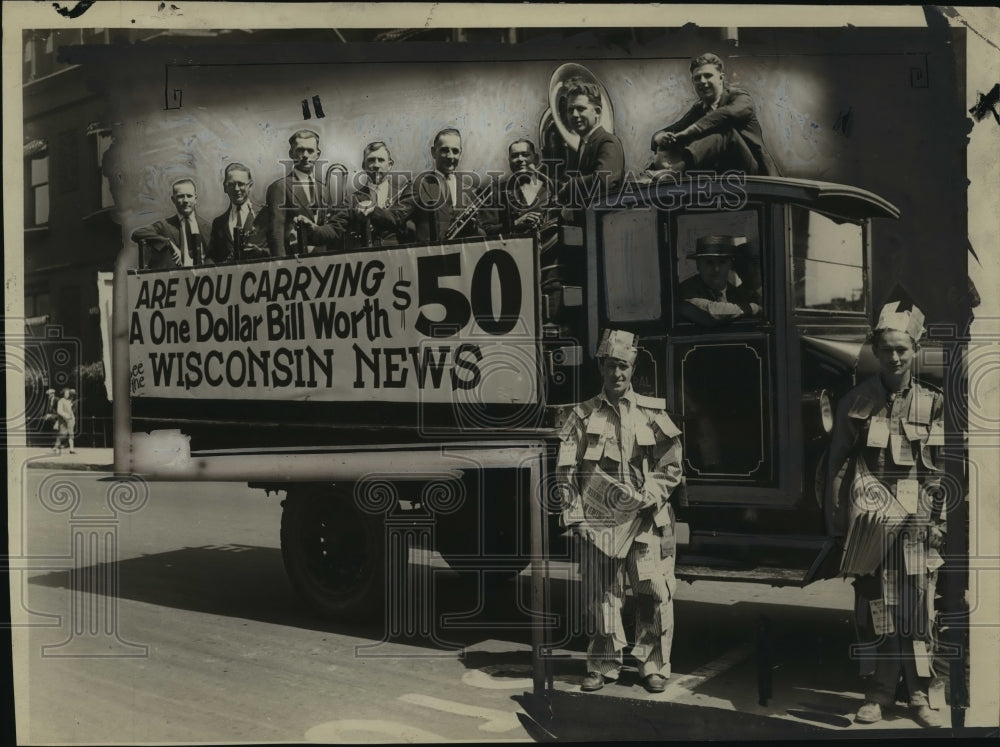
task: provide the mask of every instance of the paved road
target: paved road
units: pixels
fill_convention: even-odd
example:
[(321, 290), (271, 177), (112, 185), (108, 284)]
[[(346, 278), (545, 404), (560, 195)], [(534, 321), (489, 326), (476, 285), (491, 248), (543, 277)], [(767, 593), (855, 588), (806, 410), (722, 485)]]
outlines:
[[(522, 715), (539, 715), (524, 693), (531, 690), (528, 619), (516, 610), (515, 600), (528, 604), (526, 577), (502, 587), (489, 612), (478, 612), (478, 585), (453, 573), (438, 556), (416, 556), (417, 563), (432, 566), (438, 610), (445, 617), (431, 639), (382, 641), (382, 625), (332, 625), (312, 615), (295, 596), (284, 575), (279, 548), (279, 499), (239, 484), (154, 484), (143, 502), (102, 473), (28, 469), (20, 527), (12, 527), (12, 595), (15, 600), (18, 731), (19, 741), (68, 743), (167, 742), (528, 740), (548, 736)], [(849, 717), (862, 701), (854, 666), (848, 661), (850, 586), (835, 580), (801, 590), (728, 583), (680, 584), (673, 658), (674, 676), (666, 694), (650, 697), (630, 674), (595, 696), (580, 694), (582, 640), (558, 640), (553, 684), (556, 719), (544, 723), (556, 736), (595, 739), (760, 736), (839, 736), (872, 728), (852, 725)], [(757, 627), (765, 617), (771, 630), (771, 653), (765, 670), (774, 694), (766, 706), (758, 703)], [(553, 610), (565, 613), (568, 566), (554, 564)], [(904, 716), (881, 724), (893, 729), (914, 727)]]

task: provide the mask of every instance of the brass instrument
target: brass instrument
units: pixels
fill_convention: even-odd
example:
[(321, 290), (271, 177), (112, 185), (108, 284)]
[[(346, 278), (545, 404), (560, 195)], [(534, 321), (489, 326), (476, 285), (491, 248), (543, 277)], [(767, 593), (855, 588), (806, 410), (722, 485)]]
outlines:
[(544, 145), (558, 139), (573, 151), (578, 151), (581, 136), (572, 131), (569, 126), (567, 114), (568, 103), (566, 99), (565, 89), (571, 79), (578, 78), (584, 81), (596, 84), (601, 95), (602, 109), (599, 124), (610, 133), (614, 133), (614, 111), (611, 99), (602, 82), (587, 67), (574, 63), (566, 63), (557, 68), (551, 76), (548, 95), (549, 107), (543, 114), (539, 124), (539, 143)]
[(456, 237), (476, 215), (481, 208), (490, 200), (493, 192), (493, 183), (488, 183), (474, 198), (470, 205), (465, 208), (462, 213), (457, 216), (453, 219), (445, 233), (444, 240), (449, 240)]

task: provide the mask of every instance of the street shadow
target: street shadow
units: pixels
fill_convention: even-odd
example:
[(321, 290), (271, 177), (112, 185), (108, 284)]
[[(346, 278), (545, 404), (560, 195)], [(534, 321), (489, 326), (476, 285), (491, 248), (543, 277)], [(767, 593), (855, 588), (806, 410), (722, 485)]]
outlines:
[[(322, 617), (297, 595), (286, 576), (280, 549), (243, 545), (215, 545), (187, 548), (83, 567), (72, 573), (68, 569), (30, 576), (29, 585), (104, 594), (137, 602), (202, 613), (354, 636), (375, 641), (388, 641), (444, 650), (458, 650), (489, 637), (530, 645), (530, 618), (516, 601), (520, 584), (507, 580), (488, 579), (485, 583), (475, 574), (455, 572), (438, 560), (438, 568), (411, 562), (407, 570), (411, 577), (402, 587), (414, 588), (412, 576), (418, 573), (430, 578), (433, 590), (425, 616), (430, 622), (423, 631), (395, 632), (383, 618), (368, 622), (333, 622)], [(117, 578), (117, 591), (108, 585), (108, 579)]]

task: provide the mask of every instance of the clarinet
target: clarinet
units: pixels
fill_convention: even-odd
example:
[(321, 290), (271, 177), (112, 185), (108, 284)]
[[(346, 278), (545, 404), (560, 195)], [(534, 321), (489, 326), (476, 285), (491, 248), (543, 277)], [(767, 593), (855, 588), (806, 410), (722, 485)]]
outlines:
[(492, 194), (493, 187), (492, 183), (488, 183), (475, 197), (472, 202), (463, 212), (453, 219), (445, 234), (445, 240), (449, 240), (455, 238), (477, 214), (490, 198)]

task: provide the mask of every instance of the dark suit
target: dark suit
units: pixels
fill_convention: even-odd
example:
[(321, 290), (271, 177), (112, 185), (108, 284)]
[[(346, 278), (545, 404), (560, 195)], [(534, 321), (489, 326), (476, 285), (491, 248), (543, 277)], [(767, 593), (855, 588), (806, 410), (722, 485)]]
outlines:
[(661, 131), (677, 133), (691, 127), (691, 134), (677, 141), (684, 151), (687, 168), (718, 171), (737, 170), (757, 175), (780, 175), (776, 164), (764, 145), (761, 127), (756, 115), (754, 103), (749, 93), (741, 89), (730, 88), (723, 91), (717, 107), (708, 113), (701, 102), (696, 103), (681, 119)]
[[(261, 207), (247, 203), (250, 213), (241, 228), (243, 236), (244, 259), (267, 254), (267, 237), (262, 225), (262, 216), (264, 212)], [(223, 262), (235, 260), (233, 235), (229, 224), (232, 205), (224, 213), (214, 219), (211, 226), (210, 255), (215, 262)]]
[(347, 225), (345, 240), (346, 250), (360, 247), (394, 245), (399, 243), (400, 239), (397, 231), (398, 225), (392, 209), (397, 203), (406, 185), (405, 177), (401, 174), (395, 180), (390, 174), (384, 178), (391, 181), (389, 185), (388, 192), (383, 204), (373, 208), (367, 216), (361, 212), (361, 206), (375, 202), (372, 185), (367, 183), (352, 193), (348, 198)]
[[(428, 171), (417, 175), (412, 182), (404, 188), (399, 201), (391, 210), (395, 217), (398, 231), (402, 232), (407, 240), (422, 242), (444, 241), (450, 223), (471, 203), (473, 196), (456, 175), (457, 194), (455, 207), (451, 204), (444, 176), (436, 171)], [(478, 223), (478, 218), (473, 218), (455, 238), (460, 238), (486, 235)]]
[(266, 191), (265, 217), (262, 224), (266, 233), (268, 247), (272, 257), (279, 257), (297, 253), (306, 253), (306, 248), (297, 248), (297, 239), (293, 221), (296, 216), (304, 216), (321, 226), (322, 231), (314, 231), (310, 243), (318, 246), (323, 250), (336, 249), (343, 236), (344, 216), (328, 205), (326, 184), (317, 178), (313, 183), (314, 194), (311, 203), (303, 188), (289, 175), (272, 183)]
[(488, 234), (500, 233), (505, 235), (530, 234), (535, 230), (520, 226), (515, 227), (516, 220), (530, 213), (541, 213), (543, 221), (548, 219), (551, 212), (557, 208), (552, 186), (548, 179), (539, 172), (535, 172), (540, 183), (538, 192), (529, 202), (523, 193), (520, 186), (527, 180), (525, 174), (512, 174), (498, 184), (497, 208), (492, 212), (488, 221), (484, 220), (484, 227)]
[(562, 196), (567, 197), (572, 201), (573, 207), (581, 208), (593, 198), (597, 198), (618, 190), (623, 182), (625, 165), (623, 147), (619, 138), (597, 125), (576, 152), (571, 151), (567, 164), (568, 181), (561, 189)]
[[(171, 243), (180, 249), (182, 246), (180, 217), (176, 214), (165, 219), (135, 230), (131, 236), (132, 240), (140, 245), (140, 251), (145, 247), (145, 267), (152, 269), (163, 269), (184, 266), (175, 260)], [(211, 263), (211, 247), (210, 242), (211, 224), (195, 214), (199, 234), (193, 238), (194, 247), (189, 247), (193, 266)]]

